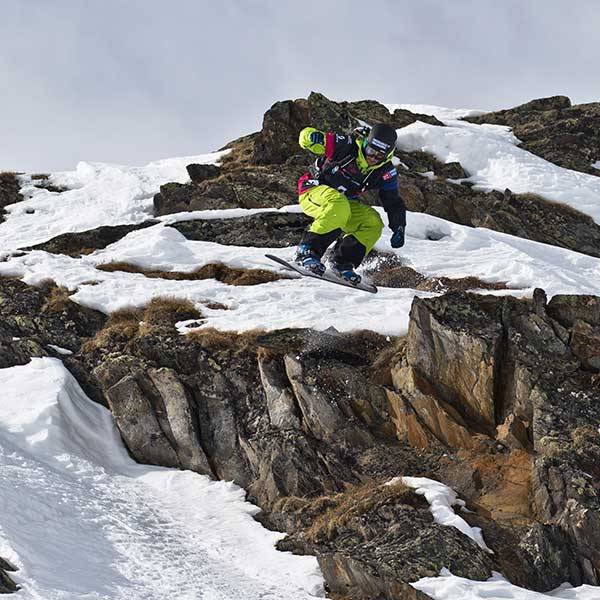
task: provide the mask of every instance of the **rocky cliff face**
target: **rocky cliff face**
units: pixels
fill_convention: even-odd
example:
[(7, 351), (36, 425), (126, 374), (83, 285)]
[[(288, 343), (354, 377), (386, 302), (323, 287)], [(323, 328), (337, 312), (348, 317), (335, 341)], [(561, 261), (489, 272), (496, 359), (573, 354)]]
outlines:
[[(371, 333), (341, 334), (334, 331), (286, 330), (265, 334), (232, 335), (206, 330), (182, 338), (173, 326), (185, 313), (173, 304), (141, 313), (113, 315), (107, 320), (75, 305), (63, 307), (56, 322), (42, 329), (33, 316), (49, 293), (4, 278), (5, 296), (20, 298), (3, 338), (16, 337), (27, 348), (65, 339), (65, 329), (76, 331), (79, 318), (97, 323), (95, 336), (85, 342), (73, 332), (71, 370), (110, 407), (130, 453), (140, 462), (188, 469), (237, 482), (248, 490), (249, 498), (263, 508), (263, 523), (290, 532), (281, 548), (317, 555), (330, 591), (356, 598), (422, 598), (407, 584), (450, 565), (454, 574), (485, 580), (496, 569), (518, 584), (545, 591), (564, 581), (599, 583), (600, 558), (597, 551), (600, 520), (600, 497), (596, 483), (600, 452), (600, 370), (597, 339), (600, 334), (600, 301), (594, 297), (557, 296), (547, 303), (541, 289), (532, 301), (457, 293), (414, 301), (408, 336), (394, 341)], [(454, 529), (434, 524), (426, 502), (405, 486), (383, 484), (400, 475), (427, 476), (449, 484), (461, 494), (471, 512), (463, 517), (482, 529), (493, 556)]]
[[(596, 470), (600, 461), (598, 361), (595, 342), (600, 330), (598, 298), (556, 297), (547, 306), (540, 292), (534, 303), (459, 293), (414, 302), (408, 338), (392, 342), (371, 334), (341, 335), (334, 332), (284, 331), (260, 335), (234, 336), (208, 332), (186, 339), (176, 333), (170, 320), (135, 316), (117, 328), (109, 320), (71, 361), (72, 370), (110, 406), (128, 449), (138, 461), (188, 469), (238, 482), (264, 510), (264, 523), (293, 533), (281, 548), (317, 554), (330, 590), (360, 598), (420, 598), (407, 584), (451, 564), (453, 573), (483, 580), (496, 568), (517, 584), (547, 590), (564, 581), (598, 583), (599, 559), (597, 552), (599, 507)], [(473, 512), (467, 518), (481, 529), (495, 554), (492, 558), (458, 532), (434, 524), (426, 504), (410, 490), (380, 487), (397, 475), (425, 475), (449, 484), (459, 491)], [(29, 349), (41, 339), (64, 340), (64, 328), (57, 326), (53, 337), (45, 338), (26, 313), (8, 331)]]

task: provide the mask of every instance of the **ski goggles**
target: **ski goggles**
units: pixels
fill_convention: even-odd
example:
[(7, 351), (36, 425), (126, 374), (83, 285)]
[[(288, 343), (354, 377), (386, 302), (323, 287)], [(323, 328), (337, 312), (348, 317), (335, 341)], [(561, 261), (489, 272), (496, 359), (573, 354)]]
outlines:
[(387, 157), (387, 153), (375, 148), (369, 145), (365, 145), (364, 150), (363, 149), (365, 157), (372, 158), (379, 161), (383, 161)]

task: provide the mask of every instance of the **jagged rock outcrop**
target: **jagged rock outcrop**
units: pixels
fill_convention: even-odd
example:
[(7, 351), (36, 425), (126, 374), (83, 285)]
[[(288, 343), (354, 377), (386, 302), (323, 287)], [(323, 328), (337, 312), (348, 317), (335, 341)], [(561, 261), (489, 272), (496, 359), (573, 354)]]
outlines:
[[(534, 454), (529, 492), (532, 514), (540, 523), (554, 526), (567, 541), (568, 553), (577, 557), (576, 564), (564, 565), (560, 573), (554, 571), (552, 581), (567, 580), (599, 584), (600, 558), (597, 551), (600, 519), (600, 493), (594, 482), (600, 458), (600, 388), (598, 384), (598, 369), (588, 360), (585, 365), (578, 357), (577, 331), (584, 325), (594, 332), (598, 326), (598, 300), (590, 297), (557, 297), (547, 309), (543, 292), (538, 290), (532, 303), (506, 298), (448, 295), (435, 299), (414, 301), (405, 354), (392, 370), (395, 389), (417, 414), (426, 430), (447, 446), (469, 449), (463, 438), (448, 434), (453, 428), (433, 428), (429, 422), (429, 411), (422, 409), (421, 395), (433, 396), (453, 409), (444, 409), (444, 418), (456, 421), (454, 428), (466, 425), (469, 430), (493, 435), (490, 429), (511, 419), (520, 421), (519, 444), (503, 438), (504, 442), (516, 448), (525, 446)], [(459, 419), (452, 417), (458, 411)]]
[(402, 110), (397, 110), (392, 114), (382, 105), (376, 101), (346, 102), (339, 103), (331, 101), (321, 94), (312, 92), (308, 99), (302, 99), (277, 102), (265, 114), (261, 131), (234, 141), (224, 148), (231, 150), (231, 154), (224, 157), (220, 171), (212, 169), (207, 171), (200, 165), (190, 166), (192, 184), (171, 183), (161, 186), (160, 192), (154, 197), (154, 214), (158, 216), (184, 211), (233, 208), (281, 207), (295, 202), (297, 195), (296, 181), (306, 170), (310, 161), (298, 146), (298, 135), (300, 130), (308, 125), (341, 131), (350, 130), (359, 125), (359, 119), (369, 122), (386, 121), (398, 128), (410, 124), (418, 119), (434, 124), (442, 125), (435, 118), (425, 115), (418, 115)]
[(349, 131), (360, 125), (360, 120), (368, 123), (385, 122), (399, 129), (418, 120), (437, 125), (443, 125), (436, 119), (428, 115), (414, 114), (406, 110), (396, 109), (392, 115), (387, 108), (378, 102), (370, 100), (354, 102), (333, 102), (320, 93), (312, 92), (307, 99), (289, 100), (275, 103), (264, 115), (262, 129), (255, 143), (253, 161), (257, 164), (284, 163), (290, 155), (298, 154), (298, 134), (305, 126), (312, 126), (327, 131)]
[[(181, 467), (180, 453), (201, 455), (198, 443), (207, 459), (201, 472), (207, 472), (206, 464), (214, 476), (235, 481), (247, 489), (253, 500), (266, 507), (282, 496), (315, 494), (341, 489), (346, 483), (358, 481), (359, 461), (368, 459), (375, 435), (384, 445), (393, 443), (394, 433), (388, 419), (385, 394), (380, 387), (369, 382), (366, 376), (369, 364), (365, 356), (374, 352), (382, 340), (376, 336), (366, 335), (364, 339), (325, 333), (296, 332), (244, 337), (228, 336), (209, 331), (182, 338), (173, 330), (156, 332), (144, 326), (126, 340), (99, 334), (101, 340), (85, 359), (109, 404), (114, 407), (115, 419), (132, 453), (139, 461)], [(167, 408), (174, 388), (187, 420), (176, 428), (183, 434), (175, 440)], [(157, 387), (155, 371), (159, 368), (168, 370), (170, 386)], [(190, 424), (195, 421), (200, 424), (197, 433)]]
[(150, 220), (139, 224), (132, 225), (102, 226), (88, 231), (61, 234), (47, 241), (28, 248), (24, 248), (24, 250), (40, 250), (56, 254), (64, 254), (69, 256), (76, 257), (94, 252), (95, 250), (104, 249), (109, 245), (118, 241), (131, 232), (151, 226), (159, 222), (154, 220)]
[(8, 172), (2, 172), (0, 175), (0, 223), (4, 221), (4, 207), (6, 206), (23, 200), (24, 198), (20, 193), (20, 184), (16, 174)]
[(441, 179), (432, 180), (400, 170), (399, 175), (399, 190), (406, 203), (409, 211), (422, 212), (464, 225), (475, 227), (483, 227), (540, 242), (600, 257), (600, 225), (596, 224), (592, 218), (565, 205), (554, 203), (532, 194), (514, 194), (508, 189), (504, 192), (492, 191), (488, 193), (474, 192), (469, 186), (450, 183)]
[(78, 305), (68, 299), (68, 291), (49, 282), (37, 287), (29, 286), (16, 279), (1, 277), (0, 282), (0, 310), (2, 314), (0, 321), (0, 369), (21, 364), (26, 364), (31, 356), (63, 356), (51, 346), (56, 346), (71, 352), (77, 352), (86, 338), (93, 335), (105, 323), (105, 316), (98, 312)]
[(522, 142), (521, 147), (551, 162), (563, 167), (591, 174), (598, 175), (598, 171), (591, 166), (600, 159), (600, 103), (592, 103), (572, 106), (570, 99), (564, 95), (534, 100), (513, 108), (465, 118), (469, 122), (480, 124), (487, 123), (510, 126), (515, 134)]
[(0, 594), (7, 594), (18, 591), (19, 588), (11, 578), (7, 572), (13, 572), (17, 570), (13, 565), (4, 559), (0, 557)]
[[(453, 293), (433, 299), (414, 299), (408, 338), (397, 345), (375, 335), (286, 330), (262, 335), (235, 336), (207, 330), (182, 338), (166, 320), (157, 330), (147, 318), (131, 317), (132, 329), (120, 337), (99, 335), (79, 358), (101, 391), (132, 454), (141, 462), (186, 468), (239, 483), (264, 510), (263, 521), (292, 533), (289, 544), (295, 551), (317, 554), (332, 590), (342, 594), (348, 585), (359, 585), (356, 598), (366, 598), (376, 590), (385, 598), (397, 598), (408, 583), (456, 558), (455, 568), (483, 579), (492, 567), (517, 583), (546, 591), (564, 581), (598, 583), (597, 545), (600, 502), (595, 484), (600, 445), (597, 375), (593, 357), (580, 360), (576, 333), (585, 325), (596, 331), (600, 309), (596, 298), (558, 298), (547, 305), (540, 290), (532, 302), (500, 297)], [(362, 514), (323, 538), (309, 534), (317, 514), (305, 507), (313, 501), (324, 521), (330, 519), (339, 494), (368, 480), (378, 485), (398, 474), (429, 476), (451, 484), (462, 493), (473, 513), (464, 517), (481, 528), (495, 554), (492, 564), (486, 554), (476, 575), (473, 547), (460, 534), (426, 526), (427, 508), (417, 511), (408, 496), (378, 504), (379, 493), (374, 493)], [(427, 543), (438, 539), (438, 554), (432, 554)]]

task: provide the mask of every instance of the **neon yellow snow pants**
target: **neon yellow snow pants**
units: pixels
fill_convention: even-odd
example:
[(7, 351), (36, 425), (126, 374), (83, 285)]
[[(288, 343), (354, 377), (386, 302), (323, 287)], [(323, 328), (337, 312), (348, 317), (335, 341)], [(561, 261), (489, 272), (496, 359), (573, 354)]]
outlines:
[(324, 234), (339, 228), (347, 235), (352, 234), (366, 249), (367, 255), (381, 235), (383, 223), (378, 213), (373, 208), (358, 201), (350, 200), (343, 194), (337, 190), (326, 185), (318, 185), (310, 189), (299, 196), (299, 203), (303, 212), (314, 219), (308, 231), (318, 234)]

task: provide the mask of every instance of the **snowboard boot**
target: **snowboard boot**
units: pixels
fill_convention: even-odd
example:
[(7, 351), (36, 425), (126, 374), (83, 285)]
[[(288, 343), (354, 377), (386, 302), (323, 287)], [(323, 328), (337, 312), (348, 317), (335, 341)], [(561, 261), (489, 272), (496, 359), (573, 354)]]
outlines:
[(338, 276), (348, 282), (354, 285), (358, 285), (361, 281), (361, 276), (354, 271), (354, 265), (351, 263), (340, 263), (336, 262), (332, 264), (332, 271)]
[(301, 243), (298, 247), (294, 262), (298, 265), (316, 275), (321, 276), (326, 272), (326, 266), (321, 261), (319, 256), (312, 250), (309, 244), (305, 243)]

